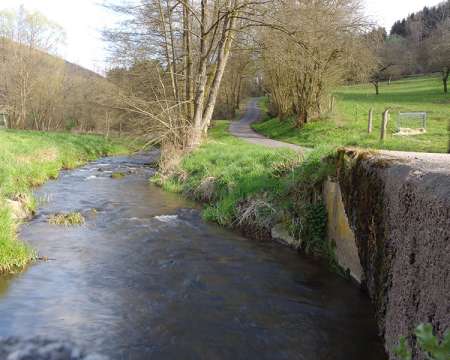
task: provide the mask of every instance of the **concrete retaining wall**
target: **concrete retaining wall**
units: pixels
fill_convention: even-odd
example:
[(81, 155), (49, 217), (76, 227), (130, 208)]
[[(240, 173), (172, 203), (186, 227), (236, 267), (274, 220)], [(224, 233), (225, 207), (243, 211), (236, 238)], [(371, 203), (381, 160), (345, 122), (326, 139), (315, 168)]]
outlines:
[[(328, 181), (324, 187), (324, 196), (329, 214), (328, 236), (336, 243), (337, 257), (342, 266), (349, 269), (355, 278), (361, 281), (362, 285), (368, 292), (376, 307), (379, 328), (385, 340), (387, 350), (393, 360), (392, 351), (402, 335), (411, 335), (417, 325), (424, 322), (432, 324), (438, 336), (443, 336), (444, 331), (450, 327), (450, 155), (419, 154), (395, 152), (360, 152), (350, 149), (339, 151), (337, 182)], [(415, 339), (410, 336), (409, 340), (413, 347), (413, 359), (423, 359), (415, 347)]]
[(340, 187), (338, 182), (328, 179), (324, 184), (323, 194), (328, 216), (328, 239), (334, 243), (336, 257), (338, 262), (341, 267), (349, 272), (353, 279), (361, 283), (363, 275), (363, 270), (360, 261), (354, 233), (350, 227), (342, 199)]

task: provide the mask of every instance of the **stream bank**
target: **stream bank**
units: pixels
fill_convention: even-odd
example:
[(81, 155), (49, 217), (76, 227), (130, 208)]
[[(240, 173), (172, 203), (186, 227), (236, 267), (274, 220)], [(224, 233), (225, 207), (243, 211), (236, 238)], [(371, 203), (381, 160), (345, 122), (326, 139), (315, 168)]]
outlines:
[(228, 122), (218, 121), (210, 132), (208, 142), (195, 152), (188, 155), (172, 173), (160, 175), (154, 180), (169, 190), (182, 193), (188, 197), (204, 203), (203, 216), (208, 220), (239, 230), (246, 235), (258, 239), (271, 239), (282, 242), (296, 249), (326, 259), (329, 266), (342, 275), (354, 278), (367, 293), (375, 305), (379, 330), (391, 359), (395, 359), (393, 352), (401, 336), (406, 336), (413, 349), (413, 359), (424, 359), (424, 354), (418, 351), (414, 331), (418, 324), (431, 323), (435, 333), (441, 340), (449, 325), (450, 284), (449, 277), (449, 247), (450, 229), (448, 222), (450, 211), (450, 155), (340, 149), (336, 153), (326, 148), (309, 152), (304, 158), (298, 152), (287, 149), (272, 149), (248, 143), (227, 134)]
[(18, 225), (31, 216), (37, 205), (38, 200), (32, 196), (32, 189), (44, 183), (48, 180), (57, 178), (60, 169), (71, 169), (103, 156), (128, 153), (133, 150), (130, 142), (125, 143), (125, 139), (108, 139), (95, 135), (78, 135), (67, 133), (9, 130), (0, 130), (0, 274), (10, 272), (19, 271), (29, 263), (35, 256), (34, 251), (16, 238), (16, 230)]
[[(334, 166), (325, 178), (321, 178), (322, 187), (322, 201), (313, 188), (309, 191), (326, 206), (327, 235), (321, 237), (329, 244), (327, 253), (341, 269), (358, 282), (368, 293), (376, 307), (380, 332), (385, 340), (386, 348), (391, 358), (395, 358), (393, 352), (399, 341), (400, 336), (405, 336), (413, 348), (412, 359), (423, 359), (426, 355), (418, 350), (417, 339), (413, 336), (416, 325), (428, 323), (439, 340), (443, 338), (445, 333), (449, 331), (450, 279), (449, 239), (450, 197), (450, 155), (446, 154), (341, 148), (337, 152), (333, 150), (323, 158), (322, 165), (315, 164), (314, 172), (331, 162)], [(250, 126), (260, 118), (260, 111), (253, 100), (244, 117), (231, 126), (231, 132), (248, 142), (261, 144), (269, 147), (296, 146), (267, 138), (254, 132)], [(276, 124), (269, 133), (277, 138), (294, 135), (288, 123)], [(287, 243), (297, 248), (302, 248), (304, 237), (281, 230)], [(312, 201), (304, 195), (302, 201), (293, 205), (301, 208)], [(320, 144), (327, 135), (316, 131), (317, 138), (313, 145)], [(291, 211), (291, 215), (305, 218), (305, 213)], [(300, 180), (297, 193), (302, 193), (305, 187)], [(267, 124), (256, 124), (254, 128), (263, 129)], [(308, 135), (305, 128), (297, 135)], [(305, 151), (297, 145), (297, 151)], [(376, 144), (383, 147), (388, 144)], [(402, 142), (396, 145), (402, 147)]]
[[(147, 165), (154, 162), (156, 153), (138, 156), (103, 159), (75, 170), (62, 172), (58, 180), (50, 181), (36, 191), (36, 196), (49, 199), (38, 208), (35, 218), (21, 227), (19, 236), (50, 260), (34, 264), (21, 273), (14, 276), (0, 278), (0, 337), (31, 337), (42, 335), (52, 338), (69, 339), (82, 348), (117, 359), (173, 359), (181, 356), (185, 359), (296, 359), (379, 360), (384, 358), (384, 350), (378, 337), (372, 308), (368, 299), (356, 288), (318, 263), (276, 243), (251, 241), (221, 227), (203, 221), (196, 206), (178, 195), (169, 193), (147, 183), (155, 171)], [(49, 224), (48, 219), (52, 214), (70, 212), (89, 214), (84, 225), (68, 227)], [(119, 171), (126, 176), (115, 179), (110, 175)]]

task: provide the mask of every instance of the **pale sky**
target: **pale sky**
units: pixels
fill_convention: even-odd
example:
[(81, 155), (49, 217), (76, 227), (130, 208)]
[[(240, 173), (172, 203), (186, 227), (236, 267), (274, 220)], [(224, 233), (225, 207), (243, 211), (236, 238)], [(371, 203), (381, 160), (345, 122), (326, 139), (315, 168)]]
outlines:
[[(22, 4), (29, 10), (38, 10), (49, 18), (63, 26), (67, 35), (66, 44), (60, 53), (66, 59), (95, 71), (101, 72), (105, 67), (106, 49), (101, 39), (100, 30), (115, 23), (115, 15), (100, 6), (103, 0), (0, 0), (0, 9), (8, 9), (17, 8)], [(367, 13), (371, 19), (386, 27), (388, 32), (394, 21), (402, 18), (413, 12), (420, 10), (425, 6), (434, 6), (443, 0), (362, 0), (366, 3)]]

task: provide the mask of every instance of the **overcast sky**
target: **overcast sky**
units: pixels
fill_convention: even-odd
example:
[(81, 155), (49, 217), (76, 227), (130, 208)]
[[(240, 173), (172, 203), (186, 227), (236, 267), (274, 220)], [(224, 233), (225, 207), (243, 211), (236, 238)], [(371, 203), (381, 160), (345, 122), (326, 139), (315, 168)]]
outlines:
[[(103, 0), (0, 0), (0, 9), (7, 9), (16, 8), (22, 4), (28, 9), (38, 10), (64, 27), (67, 35), (66, 45), (60, 52), (63, 57), (70, 61), (99, 72), (103, 70), (106, 54), (105, 47), (101, 39), (100, 30), (115, 23), (115, 16), (99, 5)], [(395, 20), (402, 18), (413, 12), (421, 9), (425, 6), (431, 6), (439, 3), (443, 0), (363, 0), (366, 5), (368, 15), (374, 20), (389, 30)]]

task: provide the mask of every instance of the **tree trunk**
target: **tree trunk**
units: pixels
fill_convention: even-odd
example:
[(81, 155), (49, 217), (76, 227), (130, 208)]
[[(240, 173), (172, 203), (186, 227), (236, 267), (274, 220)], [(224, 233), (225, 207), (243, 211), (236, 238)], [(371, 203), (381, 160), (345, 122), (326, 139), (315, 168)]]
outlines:
[(188, 149), (193, 149), (200, 145), (202, 136), (202, 128), (203, 130), (202, 122), (206, 88), (208, 78), (207, 75), (207, 65), (208, 61), (207, 54), (206, 38), (207, 10), (207, 0), (201, 0), (201, 15), (200, 32), (201, 36), (200, 41), (200, 59), (198, 67), (198, 75), (195, 84), (196, 84), (194, 104), (193, 125), (187, 143)]
[(375, 83), (374, 81), (375, 92), (376, 90), (376, 95), (379, 95), (379, 84), (377, 80)]
[(206, 126), (205, 126), (204, 130), (206, 130), (210, 124), (212, 117), (216, 101), (220, 87), (220, 85), (229, 56), (233, 39), (234, 34), (233, 33), (234, 25), (236, 20), (234, 16), (232, 16), (231, 19), (224, 21), (223, 34), (220, 43), (217, 66), (216, 71), (211, 87), (205, 109), (204, 114), (204, 118), (203, 120)]
[(193, 66), (191, 44), (191, 24), (189, 12), (187, 5), (183, 3), (183, 11), (184, 29), (183, 34), (185, 50), (185, 91), (186, 111), (187, 117), (189, 121), (191, 120), (194, 112), (192, 97), (193, 97), (193, 81), (192, 83)]
[(173, 95), (176, 100), (178, 96), (177, 90), (175, 72), (174, 66), (175, 62), (175, 59), (171, 59), (170, 51), (169, 46), (169, 39), (167, 33), (165, 16), (162, 7), (161, 1), (158, 1), (159, 18), (161, 23), (164, 41), (165, 49), (165, 54), (167, 65), (169, 72), (171, 80)]
[(447, 69), (443, 71), (443, 78), (444, 93), (447, 94), (448, 92), (448, 80), (450, 73), (450, 69)]
[(299, 128), (303, 127), (307, 122), (308, 124), (308, 114), (306, 110), (300, 110), (298, 115), (296, 123), (296, 127)]

